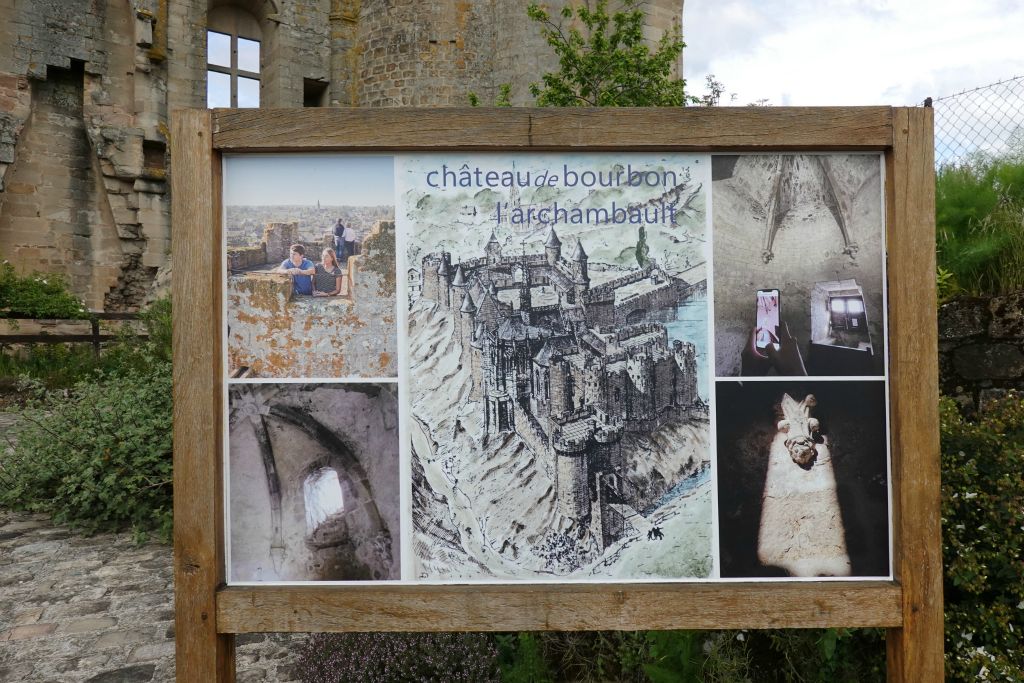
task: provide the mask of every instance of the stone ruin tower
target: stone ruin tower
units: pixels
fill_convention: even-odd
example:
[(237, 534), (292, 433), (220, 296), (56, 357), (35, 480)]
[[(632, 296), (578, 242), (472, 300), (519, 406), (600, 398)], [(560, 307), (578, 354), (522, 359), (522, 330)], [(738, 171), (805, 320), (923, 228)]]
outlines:
[[(529, 83), (557, 67), (557, 60), (526, 13), (527, 0), (438, 0), (434, 2), (375, 0), (0, 0), (0, 190), (0, 258), (11, 260), (19, 270), (67, 273), (72, 288), (94, 310), (134, 310), (168, 282), (171, 233), (167, 141), (171, 109), (208, 106), (315, 107), (467, 106), (470, 91), (492, 103), (502, 83), (511, 84), (513, 105), (530, 105)], [(647, 0), (645, 34), (652, 43), (682, 20), (683, 0)], [(255, 59), (225, 67), (210, 60), (208, 42), (257, 47)], [(563, 5), (583, 0), (548, 0), (545, 5), (556, 18)], [(218, 78), (230, 84), (230, 91), (207, 90)], [(208, 104), (208, 91), (223, 99)]]

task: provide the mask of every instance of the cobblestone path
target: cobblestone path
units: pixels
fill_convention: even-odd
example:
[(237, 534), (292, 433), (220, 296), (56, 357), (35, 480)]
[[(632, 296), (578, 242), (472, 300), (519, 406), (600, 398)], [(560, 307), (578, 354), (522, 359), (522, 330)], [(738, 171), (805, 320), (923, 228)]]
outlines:
[[(136, 546), (128, 534), (98, 534), (89, 538), (52, 522), (46, 516), (12, 512), (0, 509), (0, 682), (37, 683), (137, 683), (174, 681), (173, 571), (171, 546), (154, 543)], [(286, 683), (294, 680), (296, 648), (305, 636), (284, 634), (246, 634), (236, 638), (237, 679), (240, 683), (262, 681)]]

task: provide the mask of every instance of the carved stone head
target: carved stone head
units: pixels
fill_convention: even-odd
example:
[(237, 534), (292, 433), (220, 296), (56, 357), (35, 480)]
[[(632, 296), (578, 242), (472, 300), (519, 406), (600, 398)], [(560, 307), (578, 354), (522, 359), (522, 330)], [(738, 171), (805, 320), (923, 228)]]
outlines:
[(786, 434), (785, 444), (793, 461), (799, 466), (805, 469), (811, 469), (817, 457), (816, 438), (820, 428), (818, 419), (810, 417), (810, 409), (816, 405), (816, 400), (813, 394), (808, 394), (802, 401), (798, 402), (785, 393), (781, 403), (783, 418), (778, 424), (779, 431)]

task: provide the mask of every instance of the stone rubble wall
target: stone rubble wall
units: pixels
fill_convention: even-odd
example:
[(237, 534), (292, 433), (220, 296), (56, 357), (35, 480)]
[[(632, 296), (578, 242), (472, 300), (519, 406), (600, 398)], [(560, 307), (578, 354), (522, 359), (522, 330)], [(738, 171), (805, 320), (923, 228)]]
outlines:
[(228, 270), (231, 272), (253, 268), (260, 266), (269, 265), (265, 243), (261, 243), (259, 247), (250, 247), (228, 248)]
[(940, 306), (938, 315), (940, 388), (943, 394), (952, 396), (968, 411), (983, 409), (986, 402), (1004, 395), (1008, 389), (1024, 390), (1024, 290), (1009, 295), (992, 297), (966, 297), (957, 299)]

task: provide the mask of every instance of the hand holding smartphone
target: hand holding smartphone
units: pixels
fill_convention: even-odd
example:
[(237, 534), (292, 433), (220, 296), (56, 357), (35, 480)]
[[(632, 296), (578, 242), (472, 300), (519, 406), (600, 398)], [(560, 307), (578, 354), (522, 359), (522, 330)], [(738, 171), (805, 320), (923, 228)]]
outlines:
[(779, 342), (780, 310), (781, 306), (779, 289), (762, 289), (757, 291), (756, 308), (755, 343), (758, 349), (766, 349), (770, 343), (776, 351), (780, 349)]

